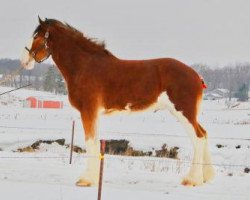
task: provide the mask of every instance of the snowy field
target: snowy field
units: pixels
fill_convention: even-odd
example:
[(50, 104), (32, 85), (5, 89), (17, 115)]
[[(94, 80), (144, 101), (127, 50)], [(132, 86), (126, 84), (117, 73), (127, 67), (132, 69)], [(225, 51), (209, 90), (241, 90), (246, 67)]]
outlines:
[[(149, 200), (178, 199), (193, 200), (197, 199), (208, 200), (226, 200), (231, 199), (250, 200), (250, 172), (246, 174), (245, 169), (250, 167), (250, 102), (238, 104), (229, 109), (224, 100), (218, 101), (204, 101), (201, 109), (200, 120), (201, 124), (208, 130), (210, 146), (217, 177), (212, 182), (199, 187), (188, 188), (180, 184), (182, 178), (187, 172), (191, 163), (192, 149), (190, 141), (179, 122), (166, 111), (161, 111), (154, 113), (133, 114), (129, 116), (119, 115), (101, 118), (99, 129), (100, 138), (109, 139), (127, 139), (134, 148), (141, 150), (150, 150), (160, 148), (164, 143), (171, 147), (176, 146), (180, 148), (177, 160), (164, 158), (144, 157), (106, 156), (105, 162), (103, 190), (103, 200)], [(47, 93), (25, 90), (19, 90), (7, 95), (0, 96), (1, 109), (0, 116), (0, 193), (1, 199), (14, 200), (88, 200), (97, 199), (97, 188), (79, 188), (74, 185), (84, 168), (86, 159), (83, 154), (73, 153), (73, 163), (69, 165), (69, 149), (54, 143), (50, 145), (44, 143), (39, 151), (28, 153), (14, 152), (19, 148), (28, 146), (40, 139), (65, 139), (68, 145), (70, 142), (72, 121), (76, 120), (75, 144), (84, 148), (84, 136), (79, 114), (70, 107), (66, 96), (57, 96)], [(23, 100), (30, 95), (39, 96), (47, 96), (64, 101), (64, 109), (38, 109), (22, 108)], [(0, 87), (1, 93), (9, 89)]]

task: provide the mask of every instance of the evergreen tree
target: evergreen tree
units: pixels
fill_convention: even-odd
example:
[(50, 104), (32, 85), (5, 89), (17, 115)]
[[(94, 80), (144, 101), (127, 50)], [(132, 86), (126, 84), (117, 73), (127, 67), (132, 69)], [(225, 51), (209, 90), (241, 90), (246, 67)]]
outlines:
[(67, 94), (64, 80), (60, 72), (58, 71), (57, 70), (56, 79), (56, 87), (55, 89), (56, 93), (63, 94)]
[(48, 70), (45, 74), (44, 83), (43, 87), (45, 91), (54, 92), (56, 87), (56, 71), (54, 66), (50, 66)]
[(248, 101), (248, 85), (244, 83), (238, 90), (237, 95), (236, 93), (236, 97), (238, 98), (238, 101)]

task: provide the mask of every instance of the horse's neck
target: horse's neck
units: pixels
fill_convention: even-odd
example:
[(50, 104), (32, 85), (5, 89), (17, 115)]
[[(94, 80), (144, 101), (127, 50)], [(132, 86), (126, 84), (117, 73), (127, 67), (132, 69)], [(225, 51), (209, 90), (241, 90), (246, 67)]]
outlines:
[[(84, 71), (90, 71), (86, 68), (92, 67), (92, 61), (96, 62), (100, 60), (110, 59), (117, 59), (113, 55), (99, 49), (89, 40), (85, 38), (80, 42), (83, 42), (84, 44), (79, 45), (79, 42), (76, 38), (71, 38), (70, 34), (64, 34), (58, 31), (53, 33), (57, 37), (53, 37), (52, 44), (52, 57), (67, 82), (73, 79), (74, 80), (79, 73), (82, 76), (84, 76)], [(83, 40), (86, 39), (86, 41)]]
[[(85, 62), (89, 59), (89, 55), (83, 53), (79, 51), (78, 50), (73, 43), (74, 41), (67, 40), (67, 38), (60, 38), (60, 39), (53, 42), (52, 55), (52, 57), (54, 61), (64, 77), (66, 81), (73, 78), (78, 72), (80, 67), (84, 67), (84, 62)], [(78, 62), (82, 62), (81, 66)]]

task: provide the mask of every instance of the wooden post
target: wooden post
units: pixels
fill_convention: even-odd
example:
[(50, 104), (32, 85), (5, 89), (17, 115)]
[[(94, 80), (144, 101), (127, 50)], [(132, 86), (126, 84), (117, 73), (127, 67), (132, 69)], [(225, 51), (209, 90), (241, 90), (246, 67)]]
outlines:
[(103, 174), (104, 162), (105, 146), (106, 146), (105, 144), (105, 140), (101, 140), (100, 143), (101, 143), (100, 150), (100, 166), (99, 179), (98, 194), (98, 200), (101, 200), (102, 188)]
[(72, 125), (72, 131), (71, 142), (70, 155), (70, 159), (69, 164), (73, 163), (72, 162), (72, 158), (74, 146), (74, 134), (75, 124), (75, 120), (73, 120)]

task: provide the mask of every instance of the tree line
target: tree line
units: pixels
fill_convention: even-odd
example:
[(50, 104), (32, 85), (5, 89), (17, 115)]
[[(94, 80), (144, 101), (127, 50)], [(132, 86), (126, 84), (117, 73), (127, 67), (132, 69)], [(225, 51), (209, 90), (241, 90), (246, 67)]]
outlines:
[(227, 89), (229, 92), (229, 99), (233, 97), (239, 98), (239, 100), (247, 100), (248, 98), (248, 93), (250, 82), (250, 63), (237, 63), (218, 68), (214, 68), (214, 69), (207, 65), (203, 64), (195, 64), (191, 66), (204, 78), (204, 79), (207, 85), (208, 86), (207, 91), (211, 91), (215, 89), (220, 88)]
[[(16, 75), (10, 79), (7, 79), (7, 81), (1, 84), (4, 86), (16, 87), (20, 87), (29, 84), (31, 84), (30, 88), (37, 90), (46, 91), (52, 92), (58, 94), (67, 94), (67, 91), (65, 85), (64, 80), (61, 74), (57, 68), (54, 65), (41, 63), (42, 64), (36, 64), (33, 70), (22, 70)], [(8, 76), (14, 71), (20, 67), (20, 61), (18, 60), (6, 59), (0, 59), (0, 75), (3, 80), (6, 76)]]
[[(248, 92), (250, 83), (250, 63), (239, 63), (218, 68), (213, 68), (205, 64), (193, 64), (192, 66), (203, 78), (208, 87), (206, 91), (207, 92), (211, 91), (218, 88), (228, 89), (229, 93), (229, 98), (235, 97), (244, 99), (244, 95), (246, 96)], [(62, 76), (56, 67), (50, 64), (40, 63), (42, 64), (37, 64), (33, 70), (23, 70), (14, 78), (4, 83), (5, 86), (19, 87), (26, 84), (31, 83), (34, 90), (41, 90), (48, 91), (61, 94), (65, 94), (67, 93), (64, 80)], [(21, 66), (19, 60), (4, 59), (0, 59), (0, 75), (3, 77), (8, 75), (14, 70)]]

